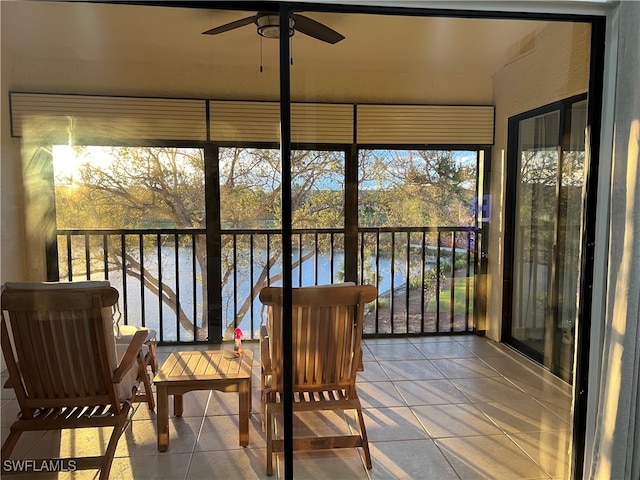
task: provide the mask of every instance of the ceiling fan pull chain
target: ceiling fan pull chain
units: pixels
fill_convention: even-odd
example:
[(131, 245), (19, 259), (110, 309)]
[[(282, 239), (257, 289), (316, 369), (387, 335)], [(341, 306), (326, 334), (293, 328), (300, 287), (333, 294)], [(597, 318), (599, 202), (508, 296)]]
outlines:
[(261, 35), (260, 38), (260, 73), (263, 73), (263, 48), (262, 41), (263, 37)]

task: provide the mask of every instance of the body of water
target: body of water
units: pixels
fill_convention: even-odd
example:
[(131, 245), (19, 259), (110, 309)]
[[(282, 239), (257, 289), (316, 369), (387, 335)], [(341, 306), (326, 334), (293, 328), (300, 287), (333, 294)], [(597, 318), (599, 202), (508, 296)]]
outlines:
[[(191, 248), (180, 248), (176, 267), (176, 256), (173, 247), (162, 248), (161, 259), (162, 269), (158, 268), (158, 255), (149, 255), (145, 259), (145, 268), (154, 276), (160, 275), (166, 289), (163, 294), (178, 294), (181, 308), (191, 323), (195, 322), (197, 327), (178, 325), (176, 312), (154, 292), (147, 288), (142, 289), (140, 280), (128, 275), (125, 289), (122, 280), (122, 272), (118, 271), (110, 273), (109, 281), (121, 292), (120, 307), (129, 324), (144, 325), (157, 331), (161, 341), (177, 341), (192, 342), (196, 336), (199, 341), (207, 337), (204, 323), (202, 286), (201, 282), (202, 274), (198, 265), (192, 261)], [(222, 291), (223, 329), (233, 325), (234, 314), (246, 300), (259, 276), (265, 260), (256, 254), (254, 262), (263, 262), (254, 265), (252, 279), (250, 266), (237, 269), (237, 275), (231, 274)], [(344, 257), (342, 253), (334, 253), (332, 258), (326, 253), (305, 260), (301, 269), (297, 266), (293, 271), (293, 286), (325, 285), (342, 281)], [(388, 296), (391, 287), (392, 267), (390, 258), (379, 257), (376, 271), (376, 260), (374, 256), (364, 270), (371, 284), (376, 283), (381, 297)], [(238, 321), (246, 337), (250, 337), (252, 331), (256, 337), (262, 320), (262, 305), (257, 297), (252, 301), (252, 307)], [(406, 265), (404, 261), (397, 262), (393, 271), (395, 290), (406, 285)], [(281, 267), (277, 265), (271, 268), (270, 277), (274, 278), (281, 273)], [(271, 283), (277, 287), (281, 282)]]

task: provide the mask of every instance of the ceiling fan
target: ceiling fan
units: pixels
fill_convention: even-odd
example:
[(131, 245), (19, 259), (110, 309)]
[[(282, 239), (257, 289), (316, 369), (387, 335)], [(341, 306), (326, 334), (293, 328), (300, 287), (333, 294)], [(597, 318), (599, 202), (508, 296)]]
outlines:
[[(206, 35), (214, 35), (226, 32), (253, 23), (256, 25), (258, 34), (263, 37), (270, 38), (279, 38), (279, 15), (276, 13), (263, 11), (251, 16), (222, 25), (203, 32)], [(296, 31), (328, 43), (334, 44), (344, 39), (344, 36), (332, 29), (308, 17), (298, 14), (290, 13), (289, 18), (289, 36), (292, 36)]]

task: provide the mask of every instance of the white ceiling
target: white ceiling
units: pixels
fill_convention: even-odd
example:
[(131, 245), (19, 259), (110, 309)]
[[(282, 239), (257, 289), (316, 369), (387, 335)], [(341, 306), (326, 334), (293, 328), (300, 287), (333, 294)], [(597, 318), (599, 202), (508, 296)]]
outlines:
[[(260, 64), (260, 39), (253, 24), (215, 36), (201, 35), (203, 31), (250, 15), (256, 12), (208, 10), (203, 9), (57, 2), (19, 1), (2, 1), (2, 48), (10, 48), (18, 58), (29, 59), (122, 62), (145, 59), (149, 63), (215, 65)], [(328, 65), (338, 70), (416, 72), (439, 74), (458, 74), (491, 75), (510, 60), (518, 50), (520, 40), (528, 34), (543, 29), (543, 22), (527, 21), (423, 17), (306, 12), (303, 14), (325, 24), (347, 37), (334, 46), (297, 33), (293, 38), (292, 49), (295, 65), (310, 68), (319, 65)], [(264, 39), (262, 43), (263, 61), (270, 61), (277, 53), (277, 41)]]

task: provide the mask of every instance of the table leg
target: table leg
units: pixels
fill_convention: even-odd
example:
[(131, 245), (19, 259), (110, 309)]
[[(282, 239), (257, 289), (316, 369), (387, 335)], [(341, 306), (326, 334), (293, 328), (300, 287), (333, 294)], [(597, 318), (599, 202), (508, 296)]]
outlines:
[(160, 451), (166, 451), (169, 446), (169, 433), (168, 410), (168, 391), (167, 387), (158, 384), (157, 389), (157, 424), (158, 432), (157, 430), (158, 439), (157, 437), (158, 449)]
[(250, 380), (242, 380), (239, 384), (239, 442), (240, 446), (247, 446), (249, 443), (249, 425), (251, 397)]
[(180, 417), (182, 416), (183, 412), (183, 395), (181, 394), (175, 394), (174, 397), (174, 412), (175, 416)]

